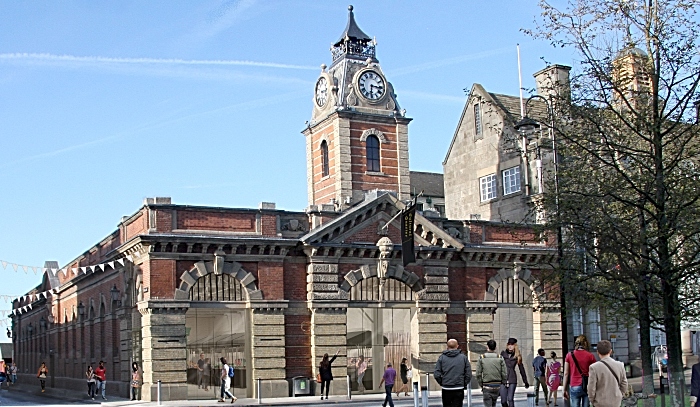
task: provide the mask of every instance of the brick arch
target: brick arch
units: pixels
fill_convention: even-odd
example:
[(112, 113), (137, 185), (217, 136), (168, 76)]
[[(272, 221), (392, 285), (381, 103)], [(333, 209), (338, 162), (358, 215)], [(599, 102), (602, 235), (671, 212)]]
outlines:
[(383, 132), (374, 128), (371, 128), (364, 131), (363, 132), (360, 138), (360, 142), (365, 142), (367, 138), (371, 135), (373, 135), (377, 137), (379, 141), (379, 142), (383, 144), (388, 142)]
[(518, 279), (526, 283), (532, 289), (533, 284), (536, 286), (533, 292), (533, 298), (536, 298), (538, 294), (542, 293), (542, 290), (533, 277), (530, 269), (522, 269), (519, 267), (515, 267), (511, 268), (502, 268), (493, 276), (489, 279), (486, 291), (484, 295), (484, 301), (497, 301), (496, 292), (503, 281), (510, 278)]
[[(402, 265), (390, 265), (387, 270), (386, 277), (400, 281), (407, 285), (414, 293), (418, 293), (425, 289), (419, 276), (412, 272), (405, 270)], [(339, 287), (339, 291), (346, 295), (350, 292), (351, 288), (358, 284), (362, 280), (373, 277), (378, 277), (376, 267), (376, 265), (363, 265), (359, 269), (348, 272), (344, 277), (344, 281)]]
[(215, 267), (214, 262), (210, 262), (198, 261), (191, 270), (185, 271), (180, 277), (181, 282), (179, 287), (175, 291), (175, 299), (184, 300), (189, 300), (189, 292), (199, 278), (209, 274), (226, 274), (238, 281), (244, 288), (248, 301), (253, 300), (263, 300), (262, 292), (257, 287), (255, 277), (250, 273), (244, 270), (239, 262), (222, 262), (221, 268)]

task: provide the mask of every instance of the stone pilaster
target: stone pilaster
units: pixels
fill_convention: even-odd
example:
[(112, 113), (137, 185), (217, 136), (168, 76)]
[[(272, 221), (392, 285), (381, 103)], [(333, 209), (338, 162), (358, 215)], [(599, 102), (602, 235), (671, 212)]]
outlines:
[[(130, 382), (130, 368), (132, 355), (131, 350), (133, 348), (132, 339), (132, 316), (131, 311), (121, 307), (117, 312), (117, 316), (119, 321), (119, 349), (120, 371), (120, 382)], [(141, 367), (141, 361), (134, 359), (138, 363)]]
[(258, 394), (258, 378), (262, 379), (261, 383), (262, 397), (266, 398), (275, 397), (287, 397), (289, 393), (289, 384), (286, 379), (285, 338), (285, 318), (283, 312), (288, 306), (287, 301), (251, 301), (251, 348), (252, 368), (251, 373), (252, 387), (254, 391), (250, 396)]
[(412, 337), (417, 337), (418, 347), (418, 361), (413, 361), (414, 375), (417, 373), (422, 374), (429, 373), (431, 379), (430, 388), (435, 389), (437, 385), (432, 377), (438, 357), (446, 349), (447, 335), (447, 309), (450, 303), (444, 302), (435, 302), (417, 301), (417, 307), (418, 309), (412, 324)]
[(187, 364), (186, 339), (186, 312), (189, 307), (189, 302), (157, 301), (144, 301), (137, 304), (142, 317), (142, 338), (143, 374), (142, 401), (157, 401), (157, 381), (161, 380), (161, 400), (187, 400), (186, 368)]
[[(493, 339), (493, 316), (498, 305), (494, 302), (488, 301), (467, 301), (465, 306), (466, 310), (467, 335), (468, 345), (468, 356), (473, 369), (476, 370), (476, 363), (480, 355), (486, 352), (487, 348), (486, 344), (488, 340)], [(505, 344), (498, 344), (503, 348)]]
[(546, 356), (549, 357), (549, 351), (555, 351), (561, 359), (567, 351), (562, 349), (561, 336), (561, 314), (559, 304), (553, 303), (547, 303), (545, 304), (540, 304), (538, 311), (533, 313), (533, 331), (534, 346), (535, 350), (541, 347), (547, 352)]
[(312, 312), (311, 323), (311, 337), (312, 369), (314, 377), (319, 371), (319, 366), (324, 354), (328, 354), (331, 358), (339, 350), (338, 356), (332, 365), (332, 372), (334, 379), (331, 383), (331, 390), (328, 394), (339, 395), (345, 394), (347, 385), (345, 378), (347, 374), (347, 301), (324, 301), (324, 302), (315, 301), (308, 304)]
[(337, 264), (319, 263), (312, 263), (307, 266), (307, 299), (312, 301), (321, 300), (347, 300), (347, 293), (339, 289), (338, 284), (339, 280)]

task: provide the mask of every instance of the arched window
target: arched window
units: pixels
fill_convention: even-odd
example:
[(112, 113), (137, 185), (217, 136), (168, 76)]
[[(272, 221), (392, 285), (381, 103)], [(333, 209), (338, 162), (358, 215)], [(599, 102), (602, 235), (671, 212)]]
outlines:
[(322, 176), (325, 177), (329, 175), (329, 165), (328, 146), (327, 142), (324, 140), (321, 144), (321, 148), (322, 170)]
[[(376, 277), (372, 277), (361, 280), (357, 285), (353, 286), (350, 292), (350, 297), (351, 301), (377, 301), (380, 280)], [(390, 278), (388, 278), (384, 287), (384, 293), (383, 297), (385, 301), (410, 301), (414, 300), (413, 292), (409, 286), (400, 281)]]
[(195, 284), (190, 290), (190, 301), (245, 301), (244, 294), (244, 289), (240, 282), (234, 278), (225, 274), (220, 275), (208, 274), (197, 280)]
[(372, 172), (380, 172), (380, 158), (379, 139), (374, 135), (369, 135), (366, 140), (367, 171)]

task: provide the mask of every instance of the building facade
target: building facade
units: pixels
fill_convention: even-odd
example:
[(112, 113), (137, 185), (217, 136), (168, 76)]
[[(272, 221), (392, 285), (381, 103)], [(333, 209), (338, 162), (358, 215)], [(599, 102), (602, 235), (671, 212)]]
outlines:
[(306, 136), (309, 207), (304, 211), (284, 211), (264, 202), (256, 210), (174, 204), (170, 198), (150, 198), (130, 216), (123, 218), (115, 231), (64, 267), (48, 262), (42, 283), (13, 304), (13, 343), (22, 374), (31, 376), (42, 360), (50, 366), (49, 386), (83, 389), (85, 366), (104, 360), (108, 373), (108, 391), (127, 396), (131, 361), (143, 367), (142, 400), (155, 400), (158, 380), (162, 383), (163, 400), (216, 398), (221, 356), (235, 365), (234, 392), (237, 396), (290, 396), (294, 377), (314, 377), (323, 354), (340, 353), (333, 366), (332, 394), (346, 394), (346, 375), (356, 392), (356, 362), (361, 355), (370, 365), (364, 379), (365, 389), (377, 389), (386, 362), (397, 364), (406, 356), (417, 373), (430, 373), (448, 338), (456, 338), (473, 362), (484, 352), (487, 339), (495, 338), (501, 346), (510, 337), (517, 337), (527, 365), (538, 347), (561, 351), (560, 318), (557, 299), (538, 289), (537, 277), (554, 262), (557, 250), (527, 227), (482, 220), (454, 220), (415, 214), (415, 263), (402, 265), (399, 213), (411, 197), (408, 152), (408, 119), (398, 105), (396, 93), (379, 66), (374, 41), (357, 26), (351, 7), (345, 31), (332, 48), (332, 66), (323, 68), (314, 88), (312, 119), (302, 133)]

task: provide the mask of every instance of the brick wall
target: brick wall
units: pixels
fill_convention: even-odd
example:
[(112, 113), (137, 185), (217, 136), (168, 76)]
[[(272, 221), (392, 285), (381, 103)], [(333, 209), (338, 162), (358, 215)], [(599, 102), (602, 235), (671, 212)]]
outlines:
[(177, 229), (207, 230), (239, 232), (255, 232), (256, 228), (256, 213), (242, 213), (219, 212), (202, 210), (201, 211), (187, 210), (179, 210), (177, 213)]
[(286, 344), (285, 348), (286, 370), (287, 379), (297, 376), (314, 377), (313, 370), (311, 364), (311, 337), (310, 333), (311, 321), (311, 315), (309, 311), (308, 315), (286, 315), (285, 320), (285, 338)]
[(267, 300), (280, 300), (284, 299), (285, 286), (283, 277), (284, 271), (284, 267), (282, 263), (276, 262), (260, 262), (258, 265), (258, 287), (263, 293), (263, 298)]

